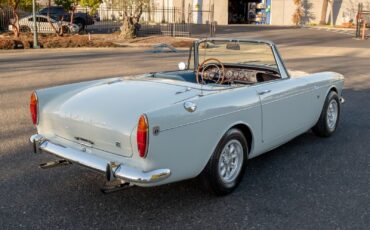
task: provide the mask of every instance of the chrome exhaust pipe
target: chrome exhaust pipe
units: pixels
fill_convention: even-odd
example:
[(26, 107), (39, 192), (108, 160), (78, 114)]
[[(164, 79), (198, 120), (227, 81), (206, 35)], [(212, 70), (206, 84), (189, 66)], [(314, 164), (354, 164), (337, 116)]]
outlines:
[(39, 147), (42, 143), (46, 140), (44, 136), (39, 134), (35, 134), (30, 137), (30, 141), (33, 149), (33, 153), (41, 153), (41, 151)]

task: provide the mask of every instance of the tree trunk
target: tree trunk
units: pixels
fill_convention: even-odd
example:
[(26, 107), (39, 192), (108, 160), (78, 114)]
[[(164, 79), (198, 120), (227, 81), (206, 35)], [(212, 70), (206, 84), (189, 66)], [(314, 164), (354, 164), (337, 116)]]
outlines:
[(11, 23), (13, 32), (15, 37), (17, 37), (18, 38), (20, 34), (19, 23), (19, 17), (16, 11), (17, 10), (13, 8), (13, 13), (14, 19), (13, 17), (13, 22)]
[(70, 23), (73, 24), (74, 18), (74, 14), (76, 7), (74, 6), (71, 7), (71, 12)]
[(139, 22), (143, 11), (143, 5), (141, 4), (139, 4), (135, 10), (134, 15), (128, 14), (128, 12), (124, 12), (123, 23), (123, 24), (120, 29), (121, 29), (121, 31), (120, 36), (124, 38), (125, 39), (131, 39), (136, 37), (137, 36), (137, 32), (140, 27), (140, 26)]
[(321, 12), (321, 16), (320, 23), (321, 25), (325, 25), (326, 23), (326, 18), (328, 3), (329, 0), (323, 0), (323, 3)]
[(18, 38), (20, 34), (19, 19), (19, 17), (17, 11), (20, 1), (21, 0), (17, 0), (16, 2), (15, 0), (13, 7), (12, 5), (13, 18), (13, 22), (11, 23), (14, 34), (14, 36)]
[(331, 26), (334, 26), (334, 0), (331, 0), (330, 3), (331, 8), (330, 12), (331, 16)]
[(4, 17), (5, 17), (4, 7), (0, 5), (0, 12), (3, 18)]
[(123, 20), (123, 24), (120, 29), (121, 29), (121, 31), (120, 36), (124, 38), (125, 39), (132, 39), (136, 37), (136, 28), (134, 22), (133, 17), (129, 16), (124, 16)]
[(63, 35), (63, 31), (64, 30), (60, 29), (62, 31), (57, 31), (57, 30), (52, 22), (51, 23), (50, 16), (50, 10), (51, 0), (48, 0), (48, 8), (47, 19), (50, 25), (54, 31), (57, 36), (60, 37), (58, 36)]
[(3, 6), (1, 4), (0, 7), (0, 17), (2, 17), (5, 21), (5, 10)]

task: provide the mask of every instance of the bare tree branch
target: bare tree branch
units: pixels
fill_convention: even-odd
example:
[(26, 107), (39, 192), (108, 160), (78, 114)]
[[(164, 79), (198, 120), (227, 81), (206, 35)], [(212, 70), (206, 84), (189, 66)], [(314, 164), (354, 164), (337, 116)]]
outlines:
[[(59, 37), (61, 35), (60, 32), (59, 30), (58, 32), (54, 25), (51, 21), (50, 16), (50, 12), (51, 0), (48, 0), (48, 8), (47, 19), (50, 25), (54, 31), (57, 36)], [(62, 32), (63, 34), (63, 31)]]

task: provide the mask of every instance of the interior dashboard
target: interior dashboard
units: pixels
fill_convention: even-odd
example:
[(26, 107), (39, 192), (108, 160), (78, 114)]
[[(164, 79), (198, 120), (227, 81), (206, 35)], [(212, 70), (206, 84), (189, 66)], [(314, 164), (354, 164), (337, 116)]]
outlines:
[[(280, 75), (277, 71), (261, 69), (258, 68), (244, 67), (225, 66), (224, 73), (224, 83), (239, 83), (250, 84), (278, 79), (280, 79)], [(220, 68), (214, 67), (207, 67), (203, 72), (203, 77), (205, 80), (210, 79), (214, 79), (218, 77)]]

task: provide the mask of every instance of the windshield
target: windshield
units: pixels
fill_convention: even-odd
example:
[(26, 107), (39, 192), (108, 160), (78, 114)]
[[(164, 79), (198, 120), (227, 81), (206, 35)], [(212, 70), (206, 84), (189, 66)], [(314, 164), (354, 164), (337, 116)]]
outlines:
[(215, 58), (219, 60), (224, 64), (234, 64), (262, 66), (267, 66), (278, 69), (271, 46), (269, 44), (256, 42), (220, 41), (204, 41), (199, 43), (198, 52), (198, 56), (199, 58), (198, 63), (201, 63), (205, 60), (211, 58)]

